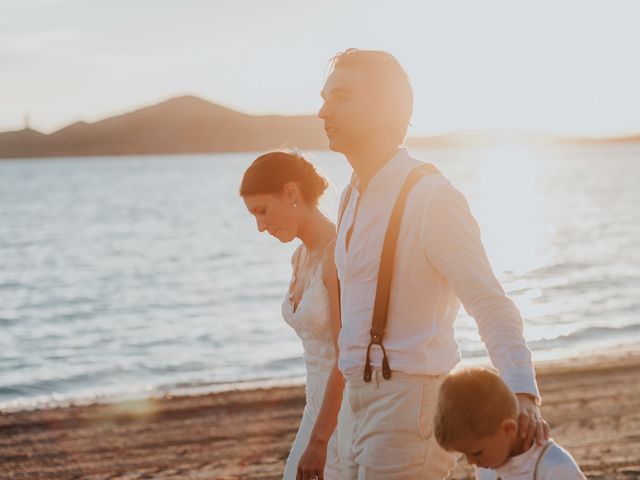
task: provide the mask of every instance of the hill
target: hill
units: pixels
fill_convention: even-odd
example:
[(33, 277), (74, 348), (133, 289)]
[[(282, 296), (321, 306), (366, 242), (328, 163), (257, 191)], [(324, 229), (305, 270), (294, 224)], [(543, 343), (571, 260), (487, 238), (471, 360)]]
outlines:
[[(321, 121), (314, 115), (293, 116), (271, 115), (256, 116), (238, 112), (194, 96), (181, 96), (150, 106), (92, 123), (77, 122), (50, 134), (44, 134), (31, 129), (0, 133), (0, 158), (50, 157), (71, 156), (157, 154), (258, 151), (289, 147), (296, 147), (306, 150), (325, 150), (328, 146)], [(590, 138), (584, 137), (560, 137), (538, 132), (509, 133), (478, 130), (454, 132), (436, 136), (408, 138), (407, 143), (411, 148), (487, 147), (506, 143), (562, 145), (590, 145), (640, 142), (640, 136)]]
[(276, 115), (254, 116), (237, 112), (193, 96), (185, 96), (175, 98), (147, 107), (92, 123), (78, 122), (47, 135), (29, 129), (13, 132), (0, 133), (0, 158), (59, 156), (189, 153), (212, 152), (259, 151), (288, 146), (297, 146), (307, 149), (327, 149), (327, 144), (321, 121), (313, 115), (301, 116), (284, 116)]

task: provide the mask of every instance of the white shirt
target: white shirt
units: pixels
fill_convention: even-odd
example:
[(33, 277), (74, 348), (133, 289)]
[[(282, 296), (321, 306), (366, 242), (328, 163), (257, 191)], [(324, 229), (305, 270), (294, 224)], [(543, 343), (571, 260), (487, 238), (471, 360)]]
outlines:
[[(454, 338), (453, 325), (462, 301), (468, 313), (476, 319), (481, 337), (488, 349), (492, 362), (513, 392), (532, 394), (539, 398), (530, 352), (523, 337), (523, 322), (515, 305), (506, 297), (491, 268), (481, 241), (479, 229), (462, 194), (440, 174), (424, 176), (414, 187), (408, 197), (398, 239), (391, 291), (387, 328), (383, 343), (387, 351), (391, 369), (404, 372), (435, 375), (449, 372), (460, 360), (459, 348)], [(364, 193), (360, 194), (356, 175), (352, 176), (352, 191), (338, 231), (335, 258), (341, 286), (342, 327), (339, 338), (339, 368), (345, 374), (362, 373), (369, 341), (377, 278), (383, 241), (393, 205), (409, 172), (422, 162), (411, 157), (406, 149), (402, 149), (375, 174)], [(378, 346), (372, 346), (372, 365), (381, 366), (382, 355)], [(346, 233), (353, 226), (348, 251), (346, 247)]]
[[(535, 444), (527, 451), (517, 456), (511, 458), (502, 466), (495, 470), (476, 468), (476, 480), (586, 480), (586, 478), (570, 454), (551, 439), (539, 446)], [(537, 477), (534, 479), (535, 466), (546, 444), (550, 444), (539, 463)]]

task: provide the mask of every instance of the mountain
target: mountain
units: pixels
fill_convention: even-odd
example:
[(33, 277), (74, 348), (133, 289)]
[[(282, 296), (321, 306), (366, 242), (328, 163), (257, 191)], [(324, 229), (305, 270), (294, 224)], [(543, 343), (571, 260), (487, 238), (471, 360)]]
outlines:
[(619, 144), (640, 143), (640, 135), (629, 135), (627, 136), (595, 137), (567, 137), (555, 139), (555, 143), (562, 145), (567, 144), (571, 145), (572, 144), (587, 145), (585, 146), (594, 145)]
[[(285, 147), (296, 147), (306, 150), (325, 150), (328, 146), (321, 121), (315, 115), (297, 116), (265, 115), (257, 116), (240, 113), (194, 96), (181, 96), (150, 106), (92, 123), (77, 122), (48, 135), (30, 129), (0, 133), (0, 158), (152, 154), (263, 151)], [(407, 143), (411, 148), (486, 147), (509, 143), (565, 145), (589, 145), (640, 142), (640, 136), (592, 138), (560, 137), (538, 132), (509, 133), (478, 130), (454, 132), (436, 136), (408, 138)]]
[(429, 148), (473, 147), (476, 148), (491, 147), (504, 144), (528, 144), (532, 145), (546, 143), (553, 141), (553, 137), (548, 134), (540, 132), (508, 132), (485, 130), (463, 130), (429, 137), (415, 137), (407, 139), (407, 145), (413, 149)]
[(327, 143), (321, 120), (312, 115), (302, 116), (286, 116), (274, 115), (256, 116), (240, 113), (193, 96), (184, 96), (170, 99), (161, 103), (92, 123), (78, 122), (47, 135), (28, 129), (20, 131), (0, 133), (0, 158), (102, 155), (191, 153), (210, 152), (260, 151), (289, 146), (307, 149), (327, 149)]
[(457, 131), (436, 136), (407, 138), (408, 146), (415, 149), (424, 148), (443, 148), (462, 147), (485, 148), (508, 144), (516, 144), (532, 146), (591, 146), (611, 144), (623, 144), (640, 143), (640, 135), (600, 137), (575, 137), (563, 136), (542, 132), (531, 131), (517, 132), (482, 130), (470, 130), (466, 131)]

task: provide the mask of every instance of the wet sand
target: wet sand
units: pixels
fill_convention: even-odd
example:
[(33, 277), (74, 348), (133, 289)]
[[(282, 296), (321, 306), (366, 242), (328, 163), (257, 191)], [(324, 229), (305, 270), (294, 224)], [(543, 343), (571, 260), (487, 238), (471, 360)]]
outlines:
[[(276, 388), (229, 392), (186, 397), (174, 397), (0, 414), (0, 479), (280, 479), (286, 456), (301, 417), (304, 400), (303, 387)], [(630, 351), (537, 365), (538, 377), (543, 397), (543, 414), (551, 425), (553, 437), (573, 455), (590, 479), (640, 479), (640, 349)], [(473, 478), (471, 470), (462, 459), (452, 476), (456, 479)]]

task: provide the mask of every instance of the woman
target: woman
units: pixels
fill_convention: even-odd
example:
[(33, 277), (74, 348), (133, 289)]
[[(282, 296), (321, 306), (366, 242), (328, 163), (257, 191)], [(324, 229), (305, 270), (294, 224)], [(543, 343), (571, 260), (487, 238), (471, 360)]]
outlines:
[(299, 238), (302, 242), (292, 256), (293, 275), (282, 308), (284, 318), (295, 331), (302, 341), (307, 372), (306, 385), (306, 404), (301, 423), (286, 463), (284, 480), (340, 479), (335, 430), (344, 385), (342, 376), (337, 367), (337, 340), (340, 324), (337, 279), (333, 257), (336, 227), (318, 208), (318, 200), (328, 185), (327, 181), (317, 173), (313, 165), (297, 154), (285, 152), (271, 152), (258, 157), (245, 172), (241, 183), (240, 192), (249, 211), (255, 218), (259, 232), (266, 231), (284, 243)]

